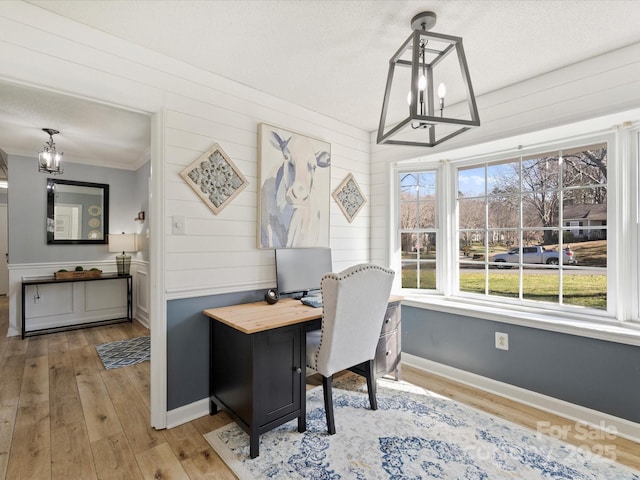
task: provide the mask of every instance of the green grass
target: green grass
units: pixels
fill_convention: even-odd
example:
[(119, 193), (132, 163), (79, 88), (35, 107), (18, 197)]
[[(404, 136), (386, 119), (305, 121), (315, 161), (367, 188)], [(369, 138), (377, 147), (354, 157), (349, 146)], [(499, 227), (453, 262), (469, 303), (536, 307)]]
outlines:
[[(588, 307), (606, 309), (606, 302), (607, 280), (605, 275), (564, 275), (563, 280), (563, 303)], [(559, 276), (544, 274), (525, 274), (523, 281), (523, 298), (530, 300), (558, 303)], [(512, 274), (489, 272), (489, 295), (517, 298), (519, 297), (519, 282), (518, 275)], [(460, 273), (460, 291), (482, 294), (485, 294), (485, 273)]]
[(407, 288), (436, 289), (436, 274), (434, 269), (427, 270), (421, 270), (420, 275), (420, 286), (417, 282), (418, 278), (417, 272), (414, 268), (413, 270), (403, 269), (402, 274), (402, 287)]
[[(563, 304), (582, 306), (593, 308), (606, 309), (607, 278), (605, 274), (573, 275), (566, 269), (563, 278)], [(523, 279), (523, 298), (529, 300), (559, 304), (559, 275), (529, 273), (526, 268)], [(578, 260), (578, 265), (602, 267), (606, 266), (607, 240), (571, 243), (571, 247)], [(489, 269), (489, 295), (499, 297), (520, 298), (518, 272), (506, 273)], [(411, 268), (411, 264), (404, 264), (402, 271), (402, 287), (409, 288), (436, 289), (436, 269), (425, 269), (421, 270), (419, 287), (416, 270)], [(464, 268), (460, 268), (460, 291), (485, 295), (485, 274), (481, 272), (467, 273)], [(472, 244), (466, 253), (466, 260), (476, 260), (481, 267), (484, 263), (485, 246), (478, 244)], [(491, 246), (489, 251), (490, 259), (496, 253), (507, 251), (508, 246)], [(467, 262), (467, 266), (473, 265)]]

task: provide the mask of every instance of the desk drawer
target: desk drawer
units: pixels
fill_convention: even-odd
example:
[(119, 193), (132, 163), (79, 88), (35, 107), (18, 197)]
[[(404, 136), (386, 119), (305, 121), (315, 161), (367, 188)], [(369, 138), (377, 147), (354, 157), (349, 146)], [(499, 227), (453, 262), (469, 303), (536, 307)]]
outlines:
[(394, 305), (391, 305), (387, 308), (384, 319), (382, 328), (381, 335), (384, 335), (396, 329), (399, 323), (400, 319), (400, 307), (399, 303)]
[(375, 365), (376, 375), (386, 374), (398, 366), (400, 358), (399, 331), (395, 330), (387, 335), (381, 336), (376, 350)]

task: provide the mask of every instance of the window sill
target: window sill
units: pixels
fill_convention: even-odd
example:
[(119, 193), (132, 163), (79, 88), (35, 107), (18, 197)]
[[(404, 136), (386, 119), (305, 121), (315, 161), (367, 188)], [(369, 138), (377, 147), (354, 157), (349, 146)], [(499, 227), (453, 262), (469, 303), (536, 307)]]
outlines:
[(564, 314), (560, 312), (522, 307), (516, 307), (502, 304), (495, 306), (489, 302), (475, 301), (465, 298), (458, 298), (424, 294), (402, 293), (404, 297), (402, 305), (447, 313), (473, 317), (510, 324), (574, 335), (631, 345), (640, 346), (640, 323), (634, 322), (620, 322), (613, 320), (607, 320), (596, 316)]

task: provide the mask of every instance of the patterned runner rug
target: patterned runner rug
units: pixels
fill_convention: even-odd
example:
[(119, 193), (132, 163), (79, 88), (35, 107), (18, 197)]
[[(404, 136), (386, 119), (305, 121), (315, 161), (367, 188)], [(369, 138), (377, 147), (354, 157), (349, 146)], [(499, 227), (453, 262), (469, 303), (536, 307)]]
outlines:
[(96, 345), (96, 350), (106, 370), (136, 364), (150, 359), (150, 336), (144, 336), (131, 339)]
[(478, 480), (503, 479), (539, 479), (604, 480), (619, 479), (640, 480), (640, 473), (610, 460), (615, 457), (615, 450), (606, 449), (606, 438), (598, 451), (607, 455), (597, 455), (587, 447), (581, 449), (409, 384), (387, 380), (378, 380), (378, 411), (370, 411), (365, 387), (356, 376), (335, 382), (333, 393), (337, 434), (330, 436), (326, 433), (322, 386), (307, 392), (307, 432), (299, 434), (295, 420), (260, 436), (260, 457), (249, 459), (248, 437), (234, 422), (205, 435), (206, 439), (241, 480), (266, 479), (352, 479), (356, 480), (375, 479), (417, 480), (422, 479)]

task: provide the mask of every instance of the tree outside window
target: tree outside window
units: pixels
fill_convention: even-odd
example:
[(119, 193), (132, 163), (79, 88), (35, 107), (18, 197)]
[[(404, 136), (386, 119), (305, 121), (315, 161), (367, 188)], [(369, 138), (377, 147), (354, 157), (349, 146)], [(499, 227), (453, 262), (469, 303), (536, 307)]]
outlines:
[(436, 289), (437, 285), (436, 273), (437, 233), (437, 190), (436, 186), (437, 176), (435, 171), (400, 173), (398, 178), (400, 195), (399, 202), (399, 229), (401, 252), (402, 288)]
[[(496, 298), (500, 297), (603, 309), (607, 309), (607, 144), (598, 144), (564, 150), (559, 150), (462, 168), (457, 171), (458, 192), (457, 196), (459, 291)], [(537, 258), (533, 252), (541, 252)]]

